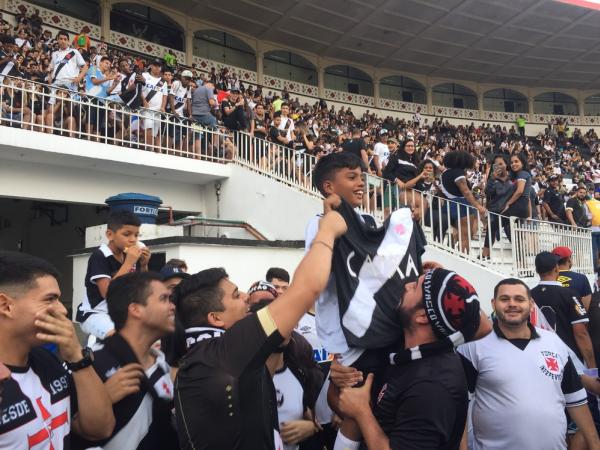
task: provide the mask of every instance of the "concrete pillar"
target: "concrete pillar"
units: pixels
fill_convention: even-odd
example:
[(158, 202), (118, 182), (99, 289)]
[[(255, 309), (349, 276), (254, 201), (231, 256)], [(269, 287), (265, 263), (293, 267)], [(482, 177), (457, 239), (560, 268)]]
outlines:
[(373, 77), (372, 76), (373, 88), (374, 104), (375, 108), (379, 108), (380, 98), (380, 75), (379, 77), (376, 71)]
[(477, 89), (478, 102), (478, 106), (479, 114), (480, 118), (483, 117), (484, 105), (484, 100), (483, 102), (484, 96), (484, 91), (479, 85)]
[(190, 67), (193, 63), (193, 56), (194, 32), (192, 28), (186, 26), (185, 35), (185, 64)]
[(577, 96), (578, 106), (578, 110), (580, 118), (580, 123), (584, 123), (583, 122), (585, 115), (585, 95), (580, 91)]
[(431, 115), (435, 115), (433, 105), (432, 84), (430, 78), (427, 78), (426, 83), (426, 93), (427, 109), (427, 113)]
[(318, 72), (318, 94), (319, 98), (324, 99), (325, 97), (325, 66), (324, 68), (320, 62), (319, 61)]
[(264, 85), (264, 51), (261, 42), (257, 39), (256, 46), (256, 63), (257, 83), (260, 87)]
[(112, 7), (112, 3), (108, 0), (101, 0), (100, 5), (101, 10), (100, 13), (100, 17), (101, 37), (102, 35), (107, 43), (110, 37), (110, 14)]

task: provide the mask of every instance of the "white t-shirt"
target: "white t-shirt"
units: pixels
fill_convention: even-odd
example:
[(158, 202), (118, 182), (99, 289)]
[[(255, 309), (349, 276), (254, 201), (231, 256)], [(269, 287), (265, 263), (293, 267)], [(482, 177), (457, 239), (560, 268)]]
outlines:
[(191, 99), (191, 91), (189, 87), (185, 88), (179, 80), (175, 80), (172, 84), (169, 94), (174, 96), (175, 110), (180, 116), (184, 116), (185, 107), (188, 99)]
[(17, 37), (15, 40), (16, 45), (18, 46), (20, 50), (27, 50), (32, 48), (31, 44), (30, 43), (27, 39), (22, 39)]
[[(281, 120), (280, 125), (278, 128), (279, 130), (286, 131), (286, 138), (290, 140), (292, 139), (292, 133), (294, 130), (294, 123), (293, 119), (286, 117), (281, 116)], [(289, 124), (288, 126), (288, 122), (289, 120)]]
[[(340, 362), (344, 365), (350, 365), (356, 361), (365, 350), (356, 347), (350, 348), (344, 335), (341, 325), (341, 320), (338, 301), (332, 299), (337, 299), (335, 281), (333, 275), (331, 275), (324, 291), (317, 300), (315, 305), (316, 313), (315, 317), (316, 321), (317, 334), (319, 341), (328, 352), (333, 353), (338, 353), (342, 356)], [(305, 231), (305, 250), (308, 251), (317, 233), (319, 221), (321, 216), (317, 215), (310, 220)]]
[(148, 103), (148, 109), (155, 110), (160, 110), (162, 106), (163, 98), (169, 94), (167, 83), (162, 80), (162, 77), (155, 77), (145, 71), (142, 75), (144, 76), (145, 84), (142, 90), (142, 94), (145, 99), (151, 91), (156, 91)]
[(303, 336), (309, 343), (313, 349), (313, 355), (316, 362), (321, 363), (333, 360), (333, 354), (329, 353), (322, 345), (318, 337), (315, 314), (306, 313), (300, 320), (295, 330), (297, 332)]
[(388, 145), (381, 142), (379, 142), (375, 144), (374, 149), (374, 154), (378, 156), (379, 158), (379, 162), (381, 166), (381, 168), (383, 168), (387, 165), (389, 157), (390, 151)]
[[(298, 420), (302, 420), (304, 416), (303, 395), (303, 387), (288, 367), (284, 368), (276, 372), (273, 377), (273, 382), (275, 387), (278, 415), (280, 425), (287, 422)], [(297, 450), (300, 446), (284, 443), (282, 449), (285, 450)]]
[[(86, 64), (82, 56), (78, 50), (70, 48), (65, 49), (67, 50), (58, 50), (52, 53), (51, 61), (53, 84), (68, 84), (73, 83), (75, 78), (79, 75), (80, 69), (82, 67)], [(58, 74), (56, 74), (57, 68), (63, 61), (67, 61), (66, 57), (69, 57), (68, 61)]]
[[(554, 332), (536, 328), (539, 338), (531, 339), (522, 350), (493, 331), (483, 338), (458, 347), (458, 352), (466, 358), (477, 372), (472, 411), (474, 438), (474, 450), (541, 449), (566, 450), (565, 431), (567, 426), (564, 408), (579, 406), (587, 402), (585, 389), (574, 390), (569, 384), (569, 370), (567, 364), (569, 360), (569, 349)], [(510, 428), (506, 429), (506, 424), (498, 418), (510, 418)]]

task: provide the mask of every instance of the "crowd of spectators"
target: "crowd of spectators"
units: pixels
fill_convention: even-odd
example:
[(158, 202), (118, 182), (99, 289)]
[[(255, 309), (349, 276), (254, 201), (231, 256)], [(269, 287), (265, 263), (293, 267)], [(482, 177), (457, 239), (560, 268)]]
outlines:
[[(418, 110), (410, 119), (379, 115), (368, 110), (355, 114), (350, 106), (328, 106), (326, 101), (303, 102), (286, 90), (277, 91), (245, 83), (233, 70), (212, 68), (207, 72), (180, 65), (170, 51), (160, 60), (110, 46), (103, 39), (94, 44), (83, 31), (74, 37), (62, 31), (56, 34), (44, 28), (37, 9), (31, 15), (17, 14), (14, 26), (1, 18), (0, 78), (3, 82), (1, 100), (3, 123), (51, 133), (58, 133), (129, 146), (196, 157), (207, 155), (231, 159), (239, 150), (240, 136), (251, 136), (266, 144), (251, 144), (244, 157), (269, 169), (297, 175), (296, 179), (309, 184), (313, 161), (337, 151), (351, 151), (363, 161), (364, 172), (383, 178), (401, 192), (430, 191), (472, 206), (482, 214), (491, 200), (485, 187), (494, 176), (492, 160), (502, 154), (508, 168), (512, 157), (517, 156), (519, 169), (506, 172), (510, 181), (516, 182), (518, 175), (526, 182), (519, 196), (530, 198), (530, 205), (516, 211), (503, 204), (495, 213), (514, 213), (521, 218), (557, 219), (542, 203), (551, 179), (558, 177), (557, 191), (565, 204), (574, 195), (578, 185), (600, 187), (600, 153), (597, 136), (592, 128), (586, 132), (559, 119), (549, 123), (544, 131), (536, 135), (527, 135), (525, 118), (520, 117), (515, 124), (454, 124), (443, 118), (424, 118)], [(458, 149), (472, 156), (456, 169), (464, 171), (468, 193), (458, 185), (455, 197), (446, 195), (454, 186), (443, 186), (444, 158)], [(387, 188), (385, 202), (386, 211), (398, 204), (397, 194)], [(220, 131), (211, 138), (203, 134), (204, 126)], [(465, 219), (464, 209), (456, 209), (461, 219)], [(575, 223), (565, 215), (560, 220), (570, 224)], [(411, 206), (424, 212), (416, 200)]]

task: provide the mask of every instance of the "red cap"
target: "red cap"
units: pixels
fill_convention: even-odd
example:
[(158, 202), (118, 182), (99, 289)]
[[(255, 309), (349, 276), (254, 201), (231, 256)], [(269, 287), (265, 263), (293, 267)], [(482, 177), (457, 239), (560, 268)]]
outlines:
[(565, 246), (560, 246), (558, 247), (557, 247), (552, 250), (552, 254), (556, 255), (562, 259), (568, 258), (572, 256), (572, 252), (571, 249)]

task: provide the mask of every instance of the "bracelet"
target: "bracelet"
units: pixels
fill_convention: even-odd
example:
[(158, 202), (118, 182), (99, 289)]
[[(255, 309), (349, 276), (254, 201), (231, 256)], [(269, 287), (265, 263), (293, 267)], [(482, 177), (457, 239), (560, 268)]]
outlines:
[(311, 247), (311, 249), (314, 244), (318, 244), (319, 243), (325, 246), (330, 250), (333, 252), (333, 247), (325, 242), (320, 240), (316, 240), (312, 242)]

